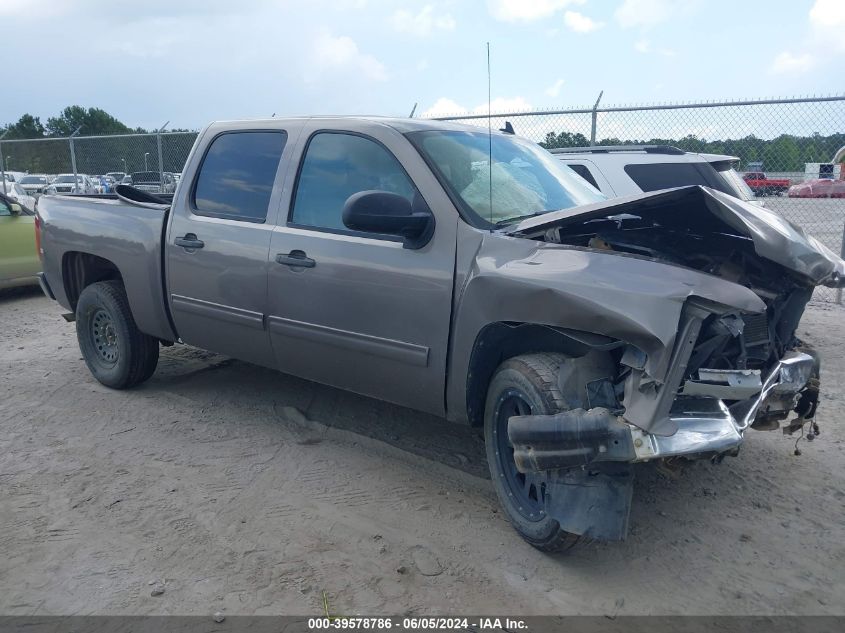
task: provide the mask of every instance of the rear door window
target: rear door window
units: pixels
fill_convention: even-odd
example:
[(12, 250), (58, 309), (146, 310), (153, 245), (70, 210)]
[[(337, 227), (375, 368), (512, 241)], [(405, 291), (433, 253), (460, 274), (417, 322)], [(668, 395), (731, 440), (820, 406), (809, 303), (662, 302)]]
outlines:
[(588, 182), (597, 189), (599, 189), (598, 183), (592, 173), (587, 166), (581, 164), (577, 164), (567, 163), (567, 166)]
[(649, 163), (647, 164), (629, 164), (624, 167), (625, 172), (637, 185), (642, 191), (647, 192), (676, 187), (698, 185), (710, 187), (729, 194), (733, 193), (709, 163)]
[(204, 158), (197, 177), (193, 197), (194, 214), (259, 223), (265, 221), (278, 167), (287, 137), (285, 131), (246, 131), (225, 133), (213, 139)]

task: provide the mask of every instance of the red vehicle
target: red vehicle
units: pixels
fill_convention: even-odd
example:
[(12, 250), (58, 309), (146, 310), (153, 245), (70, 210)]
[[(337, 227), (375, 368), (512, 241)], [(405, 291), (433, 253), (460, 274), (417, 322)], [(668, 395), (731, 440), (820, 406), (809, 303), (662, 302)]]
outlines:
[(819, 179), (815, 179), (796, 184), (789, 188), (787, 195), (792, 198), (845, 198), (845, 180)]
[(791, 183), (789, 179), (770, 179), (762, 172), (747, 172), (742, 176), (746, 183), (755, 195), (759, 196), (772, 195), (780, 195), (787, 191), (790, 187)]

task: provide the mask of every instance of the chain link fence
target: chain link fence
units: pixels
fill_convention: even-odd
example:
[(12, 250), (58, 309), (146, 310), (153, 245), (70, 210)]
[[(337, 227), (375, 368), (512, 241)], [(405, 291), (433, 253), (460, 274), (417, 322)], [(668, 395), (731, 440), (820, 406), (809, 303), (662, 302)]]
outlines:
[[(762, 172), (770, 179), (788, 180), (790, 186), (805, 182), (841, 178), (837, 165), (845, 160), (845, 95), (830, 97), (681, 104), (612, 106), (549, 111), (492, 113), (490, 125), (499, 130), (509, 121), (517, 134), (533, 140), (548, 148), (596, 145), (672, 145), (688, 151), (738, 156), (740, 173)], [(835, 253), (845, 252), (845, 184), (838, 185), (828, 182), (802, 193), (819, 197), (791, 197), (780, 185), (767, 188), (764, 183), (755, 183), (756, 194), (771, 208), (816, 237)], [(487, 114), (474, 113), (437, 118), (488, 127)], [(841, 292), (821, 287), (813, 297), (818, 300), (841, 302)]]
[(109, 173), (131, 174), (139, 172), (180, 173), (197, 136), (197, 132), (161, 132), (149, 134), (137, 134), (18, 140), (0, 140), (0, 163), (5, 171), (49, 175), (68, 174), (103, 175)]
[[(646, 144), (672, 145), (690, 151), (738, 156), (740, 172), (763, 172), (770, 178), (789, 180), (789, 185), (830, 177), (833, 182), (842, 177), (836, 164), (845, 160), (845, 96), (830, 97), (680, 104), (609, 106), (551, 111), (492, 113), (490, 124), (498, 129), (510, 121), (516, 132), (549, 148), (594, 145)], [(112, 172), (181, 172), (198, 133), (194, 132), (162, 132), (158, 133), (0, 141), (0, 167), (10, 171), (51, 174), (68, 173), (100, 175)], [(838, 253), (845, 247), (845, 181), (841, 187), (817, 187), (807, 194), (821, 197), (794, 197), (773, 191), (759, 190), (769, 208), (775, 209)], [(475, 113), (440, 118), (488, 127), (487, 115)], [(814, 297), (819, 300), (841, 302), (841, 293), (821, 287)]]

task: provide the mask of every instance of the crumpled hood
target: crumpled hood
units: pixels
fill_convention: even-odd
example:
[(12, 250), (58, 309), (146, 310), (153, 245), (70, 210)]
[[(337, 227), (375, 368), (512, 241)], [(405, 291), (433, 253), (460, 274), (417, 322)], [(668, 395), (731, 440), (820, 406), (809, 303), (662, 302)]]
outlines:
[(776, 263), (796, 273), (814, 285), (837, 287), (845, 286), (845, 262), (816, 239), (775, 212), (738, 199), (718, 191), (703, 186), (690, 186), (618, 198), (532, 217), (505, 228), (507, 234), (539, 235), (549, 228), (592, 219), (627, 214), (641, 217), (659, 209), (665, 210), (667, 206), (677, 207), (679, 214), (710, 214), (753, 242), (755, 252), (761, 257)]

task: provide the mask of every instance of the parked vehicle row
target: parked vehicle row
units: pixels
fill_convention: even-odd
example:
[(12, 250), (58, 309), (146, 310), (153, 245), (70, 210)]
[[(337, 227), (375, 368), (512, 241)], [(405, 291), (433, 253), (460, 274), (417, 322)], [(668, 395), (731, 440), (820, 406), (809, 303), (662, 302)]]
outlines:
[[(74, 181), (74, 174), (67, 173), (58, 175), (38, 174), (11, 172), (5, 172), (5, 180), (7, 192), (11, 190), (11, 184), (16, 183), (26, 190), (27, 194), (36, 198), (45, 193), (78, 193), (82, 194), (99, 193), (111, 193), (117, 184), (132, 184), (132, 178), (123, 171), (109, 172), (103, 175), (92, 175), (77, 173)], [(138, 182), (147, 185), (153, 183), (160, 186), (154, 187), (144, 187), (159, 193), (172, 193), (178, 180), (174, 174), (166, 171), (163, 186), (158, 185), (161, 178), (159, 172), (137, 172)]]
[(737, 454), (749, 429), (775, 430), (795, 411), (787, 432), (813, 425), (819, 390), (819, 356), (795, 335), (801, 315), (816, 285), (844, 286), (845, 262), (777, 214), (747, 202), (705, 157), (683, 159), (710, 183), (609, 199), (538, 145), (518, 137), (435, 120), (327, 117), (217, 123), (200, 133), (184, 168), (185, 185), (166, 198), (128, 187), (117, 197), (47, 196), (40, 200), (35, 226), (44, 270), (39, 276), (44, 292), (69, 312), (86, 365), (101, 384), (122, 390), (147, 380), (155, 371), (160, 346), (181, 342), (484, 429), (492, 483), (508, 518), (527, 543), (547, 551), (566, 549), (583, 539), (620, 540), (627, 532), (635, 463), (683, 458), (719, 460)]

